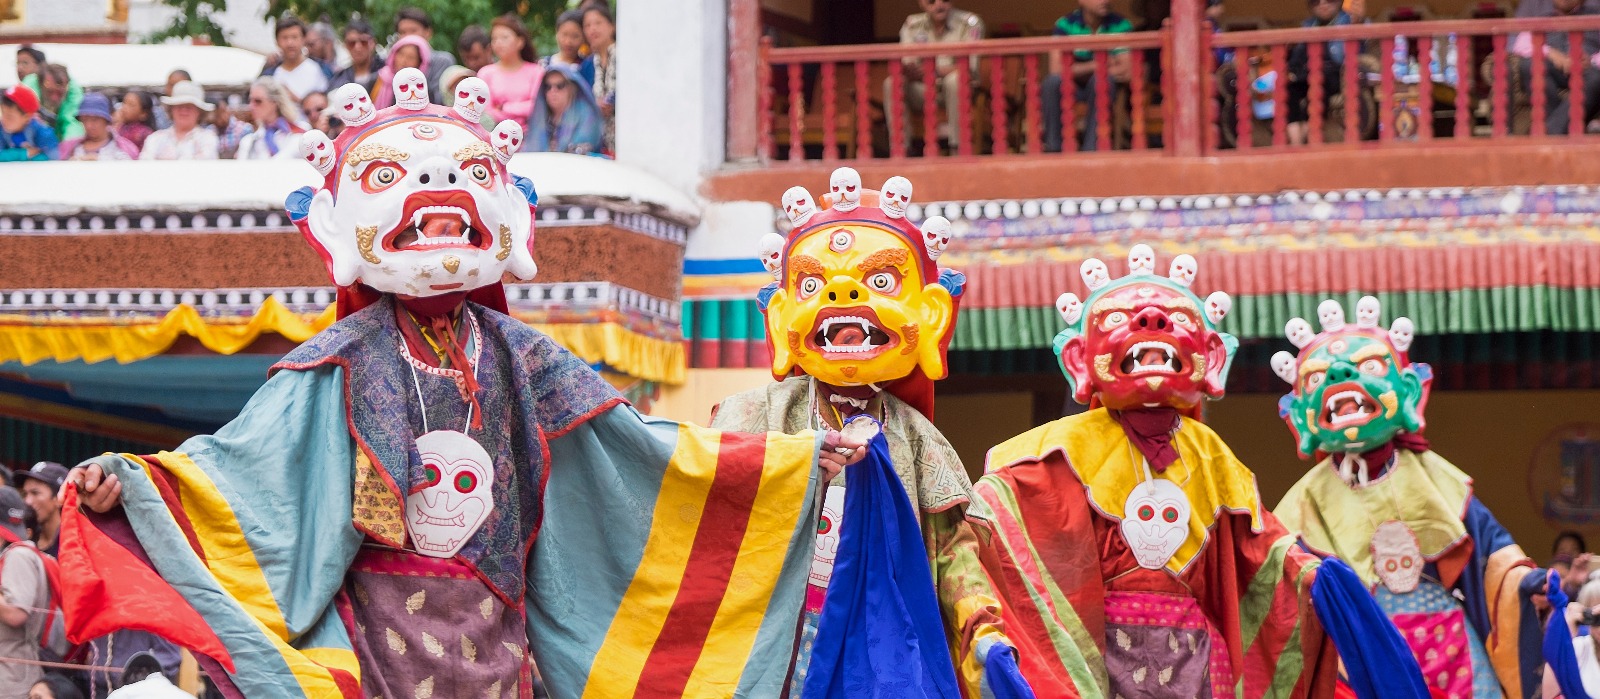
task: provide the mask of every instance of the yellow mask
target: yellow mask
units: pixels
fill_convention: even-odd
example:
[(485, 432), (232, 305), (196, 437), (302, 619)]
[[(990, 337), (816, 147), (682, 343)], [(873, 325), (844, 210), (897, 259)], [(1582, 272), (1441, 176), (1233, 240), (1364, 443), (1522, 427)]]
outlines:
[(918, 367), (929, 379), (941, 379), (948, 373), (943, 348), (954, 317), (954, 302), (950, 292), (936, 280), (923, 279), (922, 255), (904, 235), (877, 223), (856, 220), (816, 226), (789, 245), (778, 288), (767, 303), (766, 327), (773, 350), (773, 374), (781, 379), (795, 368), (829, 384), (844, 386), (883, 383), (907, 377)]

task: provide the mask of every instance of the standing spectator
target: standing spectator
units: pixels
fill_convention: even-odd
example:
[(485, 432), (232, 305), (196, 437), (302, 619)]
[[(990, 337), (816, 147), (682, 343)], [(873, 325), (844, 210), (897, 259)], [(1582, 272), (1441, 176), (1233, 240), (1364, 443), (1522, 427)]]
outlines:
[(318, 21), (307, 27), (305, 45), (306, 55), (321, 67), (326, 78), (332, 79), (338, 60), (337, 44), (338, 38), (330, 24)]
[[(1567, 89), (1570, 74), (1574, 67), (1569, 44), (1569, 35), (1565, 32), (1546, 32), (1544, 45), (1546, 106), (1545, 119), (1546, 133), (1550, 135), (1566, 135), (1571, 127)], [(1600, 106), (1600, 31), (1583, 32), (1582, 53), (1588, 60), (1578, 68), (1582, 73), (1585, 123), (1594, 117)], [(1554, 0), (1549, 11), (1545, 16), (1556, 17), (1590, 16), (1600, 14), (1600, 9), (1581, 0)], [(1518, 66), (1523, 85), (1532, 85), (1532, 40), (1528, 32), (1517, 35), (1512, 52), (1524, 58)]]
[(110, 102), (103, 94), (90, 93), (84, 100), (79, 110), (79, 121), (84, 125), (84, 137), (63, 142), (60, 148), (60, 157), (64, 160), (94, 160), (105, 161), (138, 159), (139, 147), (113, 130)]
[(458, 57), (462, 66), (476, 72), (496, 59), (490, 49), (490, 35), (484, 28), (476, 24), (465, 27), (458, 39), (457, 45)]
[[(429, 15), (424, 11), (415, 7), (406, 7), (399, 10), (396, 16), (396, 33), (402, 37), (419, 36), (426, 42), (431, 42), (433, 35), (433, 26)], [(443, 71), (448, 67), (456, 63), (455, 57), (448, 52), (435, 50), (424, 56), (425, 62), (422, 68), (428, 80), (431, 93), (430, 97), (433, 102), (440, 103), (440, 94), (437, 90)]]
[(37, 548), (28, 539), (24, 522), (28, 508), (17, 490), (9, 486), (0, 486), (0, 536), (6, 543), (0, 554), (0, 607), (0, 657), (24, 662), (0, 664), (0, 697), (25, 697), (42, 676), (40, 667), (24, 663), (39, 661), (41, 632), (45, 617), (30, 610), (47, 608), (50, 602), (48, 582), (43, 561)]
[[(899, 35), (901, 45), (962, 42), (983, 39), (985, 28), (980, 17), (974, 13), (953, 8), (951, 0), (918, 0), (923, 12), (909, 15), (903, 23)], [(925, 148), (936, 148), (935, 138), (951, 141), (958, 121), (959, 107), (959, 65), (953, 56), (938, 56), (935, 61), (936, 75), (932, 76), (937, 85), (936, 101), (946, 109), (946, 118), (938, 128), (938, 134), (924, 134)], [(903, 68), (902, 100), (909, 114), (922, 114), (926, 88), (920, 59), (906, 58), (901, 60)], [(897, 128), (893, 120), (895, 100), (893, 78), (886, 78), (884, 85), (884, 101), (890, 134), (895, 133)], [(902, 144), (909, 143), (910, 128), (899, 130)], [(968, 70), (976, 71), (975, 58)]]
[(214, 105), (204, 100), (204, 91), (199, 85), (191, 81), (181, 81), (172, 88), (172, 95), (161, 99), (162, 104), (168, 106), (172, 120), (172, 126), (155, 132), (148, 137), (141, 153), (141, 160), (210, 160), (218, 158), (218, 135), (210, 129), (201, 127), (201, 119), (204, 113), (213, 109)]
[(29, 44), (24, 44), (17, 49), (16, 53), (15, 64), (18, 81), (21, 82), (38, 73), (46, 62), (43, 52)]
[(580, 154), (599, 153), (603, 148), (603, 119), (589, 87), (572, 67), (559, 65), (550, 67), (543, 75), (526, 131), (523, 151), (546, 152), (564, 152)]
[(294, 16), (286, 14), (277, 21), (275, 37), (283, 62), (270, 75), (297, 100), (302, 96), (317, 92), (326, 92), (328, 88), (328, 78), (318, 63), (308, 58), (305, 46), (306, 28), (303, 22)]
[(489, 111), (496, 120), (510, 119), (524, 124), (532, 110), (534, 94), (543, 72), (537, 61), (529, 33), (516, 15), (510, 13), (494, 19), (490, 33), (491, 38), (490, 47), (498, 62), (482, 67), (476, 75), (485, 81), (490, 91)]
[(585, 72), (592, 77), (590, 81), (594, 96), (605, 119), (605, 152), (615, 154), (615, 111), (617, 76), (615, 36), (615, 23), (609, 11), (601, 6), (591, 6), (583, 11), (583, 32), (592, 52), (584, 63)]
[(119, 135), (133, 144), (136, 148), (141, 150), (147, 137), (156, 130), (156, 125), (154, 101), (150, 94), (141, 90), (131, 90), (125, 94), (114, 116), (113, 122)]
[(249, 92), (249, 106), (253, 130), (241, 140), (235, 158), (243, 160), (250, 159), (297, 158), (300, 136), (305, 130), (304, 121), (299, 108), (285, 89), (270, 78), (258, 78), (252, 85)]
[(0, 162), (52, 160), (58, 155), (59, 141), (53, 129), (38, 117), (39, 103), (37, 95), (25, 85), (15, 85), (0, 94)]
[[(404, 36), (391, 46), (387, 64), (380, 70), (378, 80), (374, 83), (372, 98), (376, 106), (380, 109), (392, 106), (395, 102), (392, 88), (395, 74), (405, 68), (421, 68), (427, 64), (431, 50), (426, 40), (417, 35)], [(430, 80), (429, 89), (431, 96), (439, 87)]]
[(83, 90), (71, 77), (65, 65), (50, 63), (44, 65), (40, 71), (23, 82), (40, 97), (40, 117), (50, 124), (60, 138), (67, 139), (82, 137), (83, 129), (76, 119), (77, 111), (83, 98)]
[[(1058, 19), (1052, 33), (1061, 36), (1078, 36), (1132, 32), (1132, 25), (1126, 18), (1111, 10), (1109, 0), (1079, 0), (1079, 9)], [(1070, 71), (1076, 103), (1084, 106), (1087, 111), (1084, 129), (1079, 135), (1079, 151), (1093, 151), (1098, 149), (1098, 112), (1095, 67), (1092, 51), (1074, 51)], [(1074, 120), (1074, 115), (1061, 113), (1061, 92), (1064, 84), (1063, 67), (1056, 53), (1050, 56), (1051, 72), (1041, 85), (1042, 115), (1044, 130), (1044, 147), (1047, 152), (1062, 151), (1065, 126)], [(1130, 62), (1126, 48), (1111, 50), (1108, 63), (1108, 77), (1111, 82), (1108, 92), (1111, 103), (1115, 104), (1129, 77)]]
[(577, 11), (569, 11), (561, 14), (557, 20), (555, 37), (557, 45), (557, 51), (541, 59), (541, 65), (547, 68), (553, 65), (567, 66), (579, 70), (583, 63), (582, 51), (584, 46), (583, 15)]
[(66, 479), (68, 471), (63, 465), (55, 462), (42, 461), (33, 465), (30, 470), (14, 473), (11, 484), (22, 493), (25, 503), (35, 514), (37, 527), (32, 538), (38, 549), (52, 556), (56, 556), (59, 546), (59, 534), (61, 522), (60, 503), (57, 496)]
[(357, 18), (351, 20), (345, 27), (343, 41), (350, 58), (350, 64), (334, 74), (329, 83), (330, 91), (348, 83), (358, 83), (368, 90), (370, 96), (384, 61), (383, 56), (377, 52), (376, 42), (371, 25), (364, 20)]

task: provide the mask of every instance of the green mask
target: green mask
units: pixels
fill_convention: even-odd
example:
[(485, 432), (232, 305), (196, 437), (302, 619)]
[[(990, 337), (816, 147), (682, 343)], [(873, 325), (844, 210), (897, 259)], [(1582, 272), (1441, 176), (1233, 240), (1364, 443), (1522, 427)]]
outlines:
[(1424, 429), (1423, 413), (1432, 372), (1426, 364), (1411, 364), (1406, 354), (1412, 338), (1412, 324), (1404, 318), (1397, 319), (1388, 333), (1377, 327), (1378, 300), (1365, 296), (1358, 307), (1358, 325), (1345, 325), (1338, 303), (1326, 300), (1319, 309), (1324, 328), (1323, 333), (1310, 337), (1309, 324), (1298, 318), (1289, 323), (1288, 334), (1302, 349), (1298, 358), (1281, 351), (1273, 359), (1273, 369), (1294, 387), (1280, 402), (1280, 415), (1285, 418), (1297, 438), (1299, 452), (1309, 457), (1319, 452), (1362, 452), (1382, 446), (1401, 432), (1416, 433)]

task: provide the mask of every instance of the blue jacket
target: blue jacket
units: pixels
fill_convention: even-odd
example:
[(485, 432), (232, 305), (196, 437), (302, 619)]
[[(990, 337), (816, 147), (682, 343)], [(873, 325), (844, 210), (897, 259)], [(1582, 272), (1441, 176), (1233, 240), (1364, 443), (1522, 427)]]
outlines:
[[(17, 133), (6, 132), (0, 127), (0, 162), (56, 160), (59, 154), (59, 141), (53, 129), (36, 116), (31, 118), (21, 131)], [(38, 154), (30, 157), (26, 149), (30, 146), (38, 150)]]

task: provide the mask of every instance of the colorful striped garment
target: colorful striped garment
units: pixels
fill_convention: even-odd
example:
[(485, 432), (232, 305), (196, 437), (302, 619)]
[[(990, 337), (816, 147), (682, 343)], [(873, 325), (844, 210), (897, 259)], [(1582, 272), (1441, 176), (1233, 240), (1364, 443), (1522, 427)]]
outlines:
[(229, 697), (530, 697), (533, 661), (554, 697), (776, 696), (788, 670), (810, 557), (817, 437), (727, 433), (648, 418), (634, 411), (588, 367), (544, 336), (509, 317), (469, 304), (483, 428), (468, 432), (493, 458), (492, 513), (452, 559), (427, 558), (413, 552), (403, 501), (429, 483), (414, 442), (426, 418), (435, 430), (467, 426), (466, 408), (449, 376), (411, 375), (392, 304), (385, 300), (340, 321), (290, 355), (237, 418), (219, 431), (154, 456), (106, 455), (95, 461), (124, 482), (122, 515), (107, 517), (68, 511), (62, 546), (68, 634), (80, 638), (124, 627), (152, 631), (196, 652)]
[(1096, 698), (1164, 696), (1333, 697), (1338, 657), (1313, 610), (1310, 593), (1320, 561), (1295, 547), (1295, 538), (1261, 507), (1253, 476), (1209, 427), (1185, 417), (1172, 442), (1181, 457), (1161, 475), (1182, 490), (1191, 504), (1188, 538), (1163, 570), (1140, 568), (1118, 528), (1127, 495), (1143, 478), (1130, 441), (1105, 409), (1095, 409), (1036, 428), (990, 450), (986, 474), (975, 486), (974, 514), (994, 522), (984, 561), (1001, 592), (1007, 635), (1016, 644), (1022, 672), (1039, 696)]

